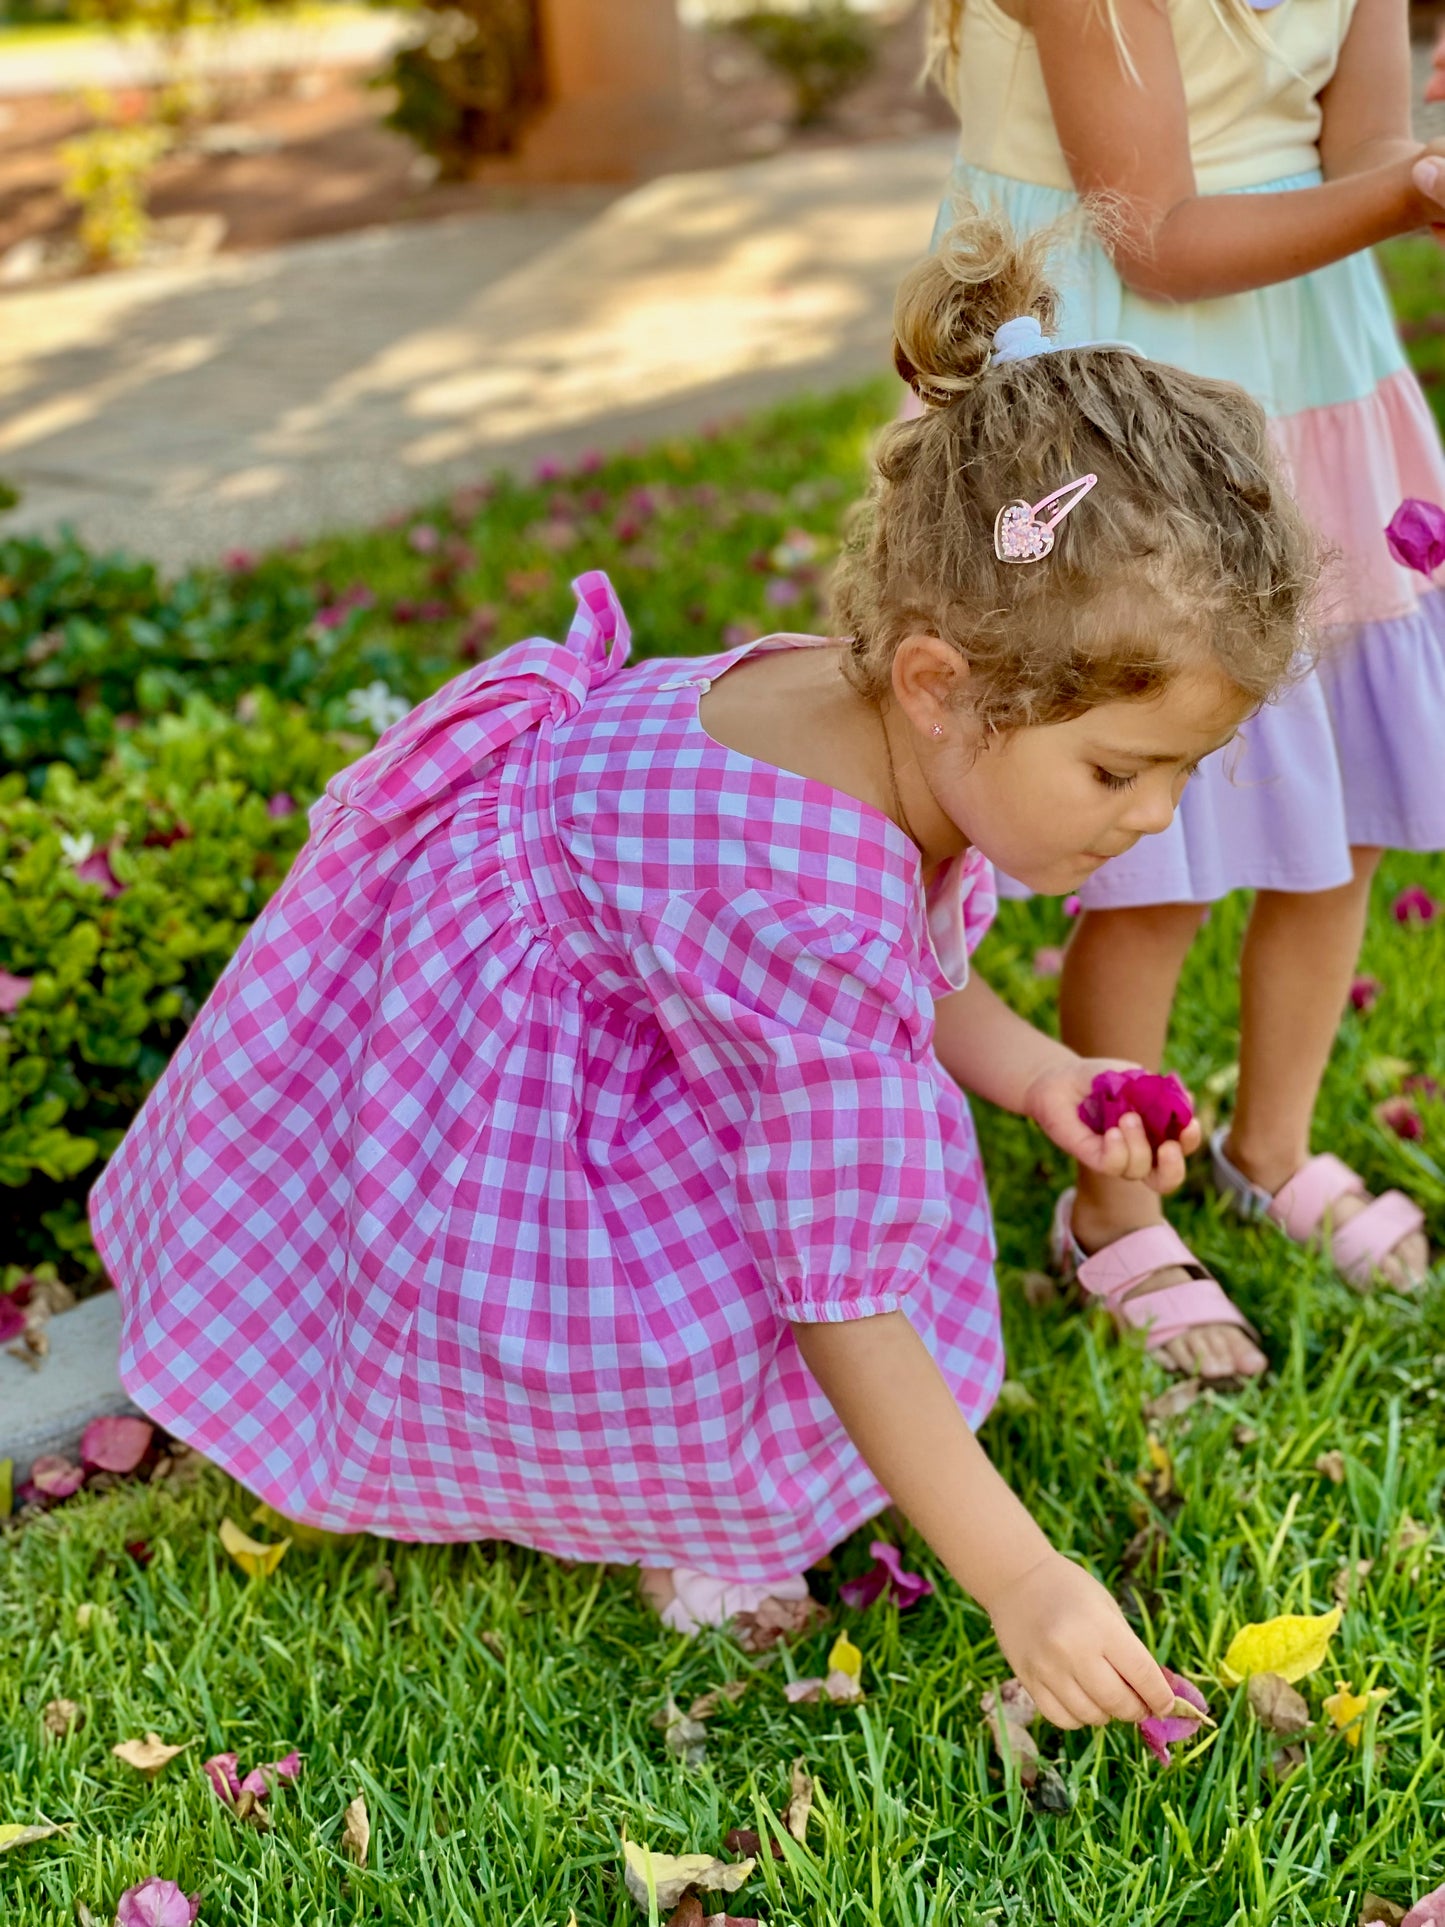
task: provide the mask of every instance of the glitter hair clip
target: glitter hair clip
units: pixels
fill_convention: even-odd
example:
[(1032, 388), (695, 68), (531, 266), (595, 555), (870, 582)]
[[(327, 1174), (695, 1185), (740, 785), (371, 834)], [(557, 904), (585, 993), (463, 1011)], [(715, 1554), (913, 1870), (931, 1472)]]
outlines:
[[(1021, 499), (1004, 505), (998, 512), (994, 528), (994, 549), (999, 560), (1010, 563), (1024, 563), (1044, 559), (1054, 547), (1054, 531), (1062, 521), (1095, 486), (1098, 478), (1094, 473), (1088, 473), (1063, 485), (1032, 505)], [(1047, 520), (1040, 519), (1050, 507), (1055, 511)]]

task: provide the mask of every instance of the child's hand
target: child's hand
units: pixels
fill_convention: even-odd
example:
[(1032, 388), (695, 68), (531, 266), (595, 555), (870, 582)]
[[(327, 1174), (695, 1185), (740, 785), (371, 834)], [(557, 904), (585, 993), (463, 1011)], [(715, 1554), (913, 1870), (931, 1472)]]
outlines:
[(1431, 71), (1425, 90), (1424, 99), (1428, 102), (1445, 101), (1445, 30), (1441, 30), (1433, 52)]
[(1030, 1692), (1044, 1717), (1062, 1728), (1107, 1724), (1112, 1718), (1133, 1722), (1167, 1713), (1174, 1702), (1173, 1689), (1159, 1666), (1131, 1630), (1114, 1600), (1099, 1583), (1063, 1555), (1052, 1552), (987, 1602), (998, 1642), (1013, 1671)]
[(1197, 1149), (1203, 1136), (1197, 1120), (1190, 1123), (1178, 1141), (1166, 1141), (1155, 1155), (1139, 1117), (1132, 1112), (1099, 1137), (1079, 1117), (1079, 1109), (1098, 1073), (1109, 1070), (1134, 1070), (1140, 1067), (1122, 1061), (1076, 1058), (1038, 1075), (1028, 1087), (1022, 1108), (1059, 1147), (1085, 1167), (1101, 1175), (1143, 1182), (1161, 1195), (1173, 1191), (1183, 1182), (1186, 1158)]

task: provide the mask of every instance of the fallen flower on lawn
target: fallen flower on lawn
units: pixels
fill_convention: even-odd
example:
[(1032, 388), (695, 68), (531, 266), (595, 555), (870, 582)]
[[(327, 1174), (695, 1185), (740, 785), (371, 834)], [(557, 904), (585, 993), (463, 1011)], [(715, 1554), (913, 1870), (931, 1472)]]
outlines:
[(1318, 1616), (1284, 1615), (1244, 1627), (1233, 1639), (1221, 1663), (1221, 1677), (1226, 1685), (1235, 1686), (1255, 1673), (1272, 1672), (1293, 1683), (1315, 1671), (1324, 1661), (1330, 1641), (1342, 1618), (1339, 1607)]
[(1441, 1886), (1421, 1898), (1408, 1912), (1401, 1923), (1401, 1927), (1445, 1927), (1445, 1886)]
[(1025, 1686), (1017, 1678), (1011, 1678), (982, 1695), (981, 1709), (996, 1751), (1005, 1762), (1017, 1761), (1021, 1785), (1033, 1787), (1039, 1778), (1041, 1762), (1038, 1745), (1030, 1729), (1038, 1715), (1037, 1706)]
[(63, 1740), (84, 1725), (85, 1716), (81, 1707), (74, 1701), (64, 1698), (57, 1698), (48, 1702), (43, 1711), (42, 1722), (45, 1732), (55, 1740)]
[(45, 1839), (61, 1833), (69, 1823), (32, 1825), (10, 1823), (0, 1825), (0, 1853), (7, 1852)]
[(1429, 576), (1445, 562), (1445, 511), (1432, 502), (1419, 498), (1404, 498), (1384, 530), (1387, 546), (1392, 557), (1403, 566)]
[(1304, 1731), (1310, 1724), (1309, 1708), (1302, 1696), (1280, 1675), (1266, 1672), (1254, 1674), (1249, 1678), (1247, 1694), (1250, 1706), (1256, 1717), (1270, 1732), (1283, 1736), (1291, 1736)]
[(1187, 1092), (1177, 1076), (1139, 1071), (1105, 1071), (1095, 1077), (1087, 1096), (1078, 1108), (1078, 1115), (1088, 1128), (1100, 1136), (1131, 1112), (1139, 1116), (1151, 1147), (1156, 1151), (1166, 1142), (1178, 1139), (1193, 1119), (1193, 1107)]
[(1379, 979), (1370, 976), (1358, 976), (1352, 981), (1349, 992), (1349, 1001), (1352, 1008), (1360, 1014), (1368, 1014), (1374, 1007), (1383, 991), (1383, 986)]
[(198, 1894), (187, 1896), (175, 1882), (151, 1876), (148, 1880), (123, 1892), (117, 1907), (114, 1927), (188, 1927), (198, 1918), (200, 1902)]
[(1063, 967), (1064, 955), (1063, 949), (1058, 946), (1042, 946), (1033, 953), (1032, 970), (1035, 977), (1043, 979), (1055, 978), (1060, 975)]
[(262, 1804), (272, 1790), (272, 1775), (276, 1783), (298, 1780), (301, 1768), (299, 1753), (294, 1750), (281, 1760), (255, 1767), (243, 1777), (239, 1775), (237, 1754), (233, 1753), (218, 1754), (203, 1762), (203, 1770), (217, 1796), (233, 1813), (238, 1820), (246, 1820), (264, 1832), (269, 1823)]
[(1399, 893), (1391, 907), (1393, 917), (1400, 924), (1425, 923), (1433, 921), (1440, 907), (1430, 895), (1420, 885), (1411, 885)]
[(60, 1500), (71, 1496), (84, 1485), (85, 1475), (83, 1468), (73, 1465), (60, 1454), (47, 1454), (36, 1460), (31, 1467), (30, 1482), (38, 1493), (49, 1499)]
[(153, 1778), (171, 1761), (195, 1743), (194, 1739), (178, 1745), (168, 1745), (154, 1731), (148, 1731), (143, 1739), (124, 1741), (111, 1747), (113, 1755), (149, 1778)]
[(1411, 1142), (1421, 1140), (1424, 1135), (1424, 1123), (1415, 1105), (1409, 1097), (1398, 1096), (1387, 1100), (1375, 1107), (1374, 1114), (1378, 1122), (1403, 1141)]
[(1359, 1746), (1362, 1735), (1365, 1715), (1371, 1707), (1382, 1703), (1389, 1697), (1384, 1689), (1376, 1688), (1363, 1695), (1354, 1694), (1349, 1682), (1337, 1682), (1336, 1692), (1322, 1700), (1322, 1707), (1336, 1729), (1341, 1732), (1347, 1744), (1354, 1748)]
[(757, 1863), (751, 1858), (729, 1864), (707, 1854), (671, 1855), (651, 1852), (648, 1848), (624, 1837), (624, 1880), (629, 1895), (645, 1914), (654, 1900), (658, 1911), (675, 1909), (689, 1889), (730, 1894), (739, 1890)]
[(341, 1839), (342, 1851), (359, 1867), (365, 1868), (369, 1849), (370, 1831), (369, 1817), (364, 1796), (359, 1794), (346, 1806)]
[(253, 1578), (269, 1577), (276, 1569), (292, 1542), (290, 1537), (267, 1545), (248, 1537), (228, 1516), (220, 1523), (219, 1536), (223, 1547), (247, 1575)]
[(1204, 1724), (1212, 1724), (1203, 1695), (1191, 1681), (1167, 1668), (1162, 1668), (1175, 1693), (1175, 1709), (1161, 1718), (1149, 1718), (1140, 1722), (1138, 1728), (1140, 1737), (1147, 1749), (1166, 1767), (1172, 1762), (1170, 1747), (1174, 1744), (1192, 1740)]
[(123, 1475), (133, 1472), (145, 1457), (155, 1437), (155, 1427), (146, 1420), (128, 1416), (111, 1416), (93, 1420), (82, 1435), (80, 1453), (83, 1464), (90, 1468)]
[(933, 1593), (934, 1588), (926, 1577), (904, 1570), (897, 1548), (884, 1541), (873, 1541), (868, 1549), (875, 1562), (871, 1570), (857, 1579), (846, 1582), (839, 1587), (839, 1596), (850, 1608), (865, 1609), (885, 1594), (901, 1611), (908, 1609), (920, 1599)]
[(0, 1015), (11, 1015), (19, 1008), (29, 994), (33, 986), (33, 979), (16, 975), (0, 968)]

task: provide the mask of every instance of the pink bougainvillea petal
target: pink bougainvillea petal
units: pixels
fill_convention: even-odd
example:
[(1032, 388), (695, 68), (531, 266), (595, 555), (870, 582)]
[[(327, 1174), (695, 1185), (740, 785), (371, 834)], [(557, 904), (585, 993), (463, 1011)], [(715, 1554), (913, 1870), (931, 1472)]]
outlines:
[(87, 1427), (81, 1439), (81, 1460), (88, 1467), (123, 1475), (134, 1471), (149, 1450), (154, 1437), (154, 1426), (148, 1421), (130, 1415), (96, 1418)]
[(886, 1571), (876, 1561), (873, 1567), (856, 1579), (845, 1582), (839, 1586), (839, 1596), (843, 1603), (855, 1610), (867, 1609), (883, 1594), (888, 1582)]
[(874, 1541), (869, 1548), (875, 1564), (867, 1573), (840, 1586), (839, 1595), (845, 1604), (856, 1609), (865, 1609), (886, 1593), (902, 1612), (935, 1590), (930, 1581), (903, 1568), (898, 1550), (888, 1542)]
[(1383, 986), (1379, 980), (1370, 976), (1357, 976), (1350, 985), (1349, 998), (1352, 1009), (1362, 1014), (1367, 1014), (1374, 1007), (1383, 991)]
[(1035, 951), (1032, 961), (1033, 974), (1040, 978), (1055, 978), (1062, 972), (1064, 955), (1063, 948), (1056, 946), (1044, 946)]
[(187, 1896), (175, 1882), (153, 1877), (125, 1891), (118, 1902), (114, 1927), (190, 1927), (197, 1919), (200, 1904), (199, 1895)]
[(274, 1783), (298, 1780), (300, 1775), (301, 1763), (299, 1753), (294, 1750), (280, 1760), (254, 1767), (240, 1782), (239, 1792), (252, 1794), (258, 1799), (265, 1798)]
[(241, 1784), (237, 1769), (239, 1760), (234, 1752), (216, 1754), (203, 1763), (203, 1769), (218, 1797), (227, 1805), (233, 1805), (240, 1796)]
[(296, 803), (288, 792), (277, 792), (268, 799), (267, 812), (269, 817), (279, 820), (288, 818), (296, 813)]
[(1385, 1101), (1376, 1107), (1375, 1114), (1379, 1122), (1404, 1141), (1420, 1141), (1425, 1135), (1424, 1121), (1410, 1097), (1400, 1096)]
[(0, 1292), (0, 1345), (8, 1344), (22, 1335), (26, 1328), (27, 1320), (24, 1312), (13, 1296)]
[(1445, 1884), (1423, 1896), (1410, 1910), (1401, 1923), (1401, 1927), (1445, 1927)]
[(12, 1015), (25, 1000), (33, 986), (33, 980), (0, 969), (0, 1015)]
[(1401, 924), (1426, 923), (1433, 921), (1440, 907), (1424, 888), (1417, 884), (1402, 890), (1391, 905), (1393, 918)]
[(1445, 562), (1445, 510), (1433, 503), (1419, 498), (1405, 498), (1384, 531), (1389, 550), (1396, 562), (1429, 576)]
[(1070, 920), (1076, 918), (1082, 913), (1083, 905), (1081, 898), (1075, 894), (1070, 894), (1063, 899), (1063, 915)]
[[(1175, 1716), (1161, 1718), (1150, 1718), (1139, 1723), (1139, 1734), (1146, 1748), (1166, 1767), (1171, 1761), (1170, 1746), (1192, 1739), (1200, 1729), (1201, 1722)], [(1163, 1668), (1166, 1678), (1170, 1681), (1176, 1696), (1199, 1708), (1201, 1712), (1208, 1712), (1207, 1704), (1200, 1690), (1190, 1681), (1167, 1668)]]
[(84, 1485), (85, 1473), (82, 1468), (73, 1464), (60, 1454), (42, 1455), (31, 1467), (30, 1481), (39, 1493), (53, 1501), (70, 1497)]
[(111, 865), (109, 849), (97, 850), (74, 867), (74, 873), (78, 880), (98, 886), (106, 897), (113, 898), (123, 894), (128, 886), (121, 882), (115, 875)]
[(1139, 1116), (1149, 1142), (1156, 1151), (1167, 1141), (1179, 1139), (1193, 1118), (1193, 1108), (1187, 1092), (1177, 1076), (1139, 1071), (1107, 1071), (1094, 1078), (1089, 1094), (1079, 1106), (1079, 1118), (1100, 1137), (1131, 1111)]

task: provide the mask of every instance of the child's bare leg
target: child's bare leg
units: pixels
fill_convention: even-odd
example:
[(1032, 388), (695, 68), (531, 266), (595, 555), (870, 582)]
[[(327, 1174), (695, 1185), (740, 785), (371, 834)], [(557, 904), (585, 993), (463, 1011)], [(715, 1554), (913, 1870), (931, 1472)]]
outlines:
[[(1060, 1010), (1063, 1041), (1083, 1055), (1129, 1059), (1155, 1069), (1161, 1062), (1180, 971), (1205, 913), (1201, 904), (1179, 904), (1084, 912), (1068, 946), (1061, 985)], [(1073, 1218), (1074, 1233), (1085, 1250), (1094, 1252), (1128, 1233), (1163, 1222), (1163, 1202), (1143, 1185), (1105, 1178), (1080, 1169)], [(1263, 1371), (1267, 1361), (1247, 1333), (1233, 1326), (1207, 1325), (1185, 1332), (1159, 1351), (1174, 1369), (1216, 1377), (1253, 1375)], [(1136, 1297), (1186, 1280), (1178, 1266), (1159, 1270), (1136, 1289)]]
[[(1353, 880), (1335, 890), (1306, 894), (1258, 893), (1241, 954), (1241, 1059), (1238, 1095), (1225, 1153), (1252, 1182), (1267, 1191), (1276, 1192), (1309, 1157), (1311, 1119), (1357, 961), (1368, 911), (1370, 886), (1382, 852), (1374, 849), (1356, 849)], [(1414, 1233), (1380, 1264), (1381, 1273), (1394, 1284), (1417, 1283), (1428, 1267), (1428, 1245), (1423, 1233)], [(1334, 1222), (1343, 1223), (1365, 1207), (1366, 1199), (1346, 1198), (1334, 1206)]]

